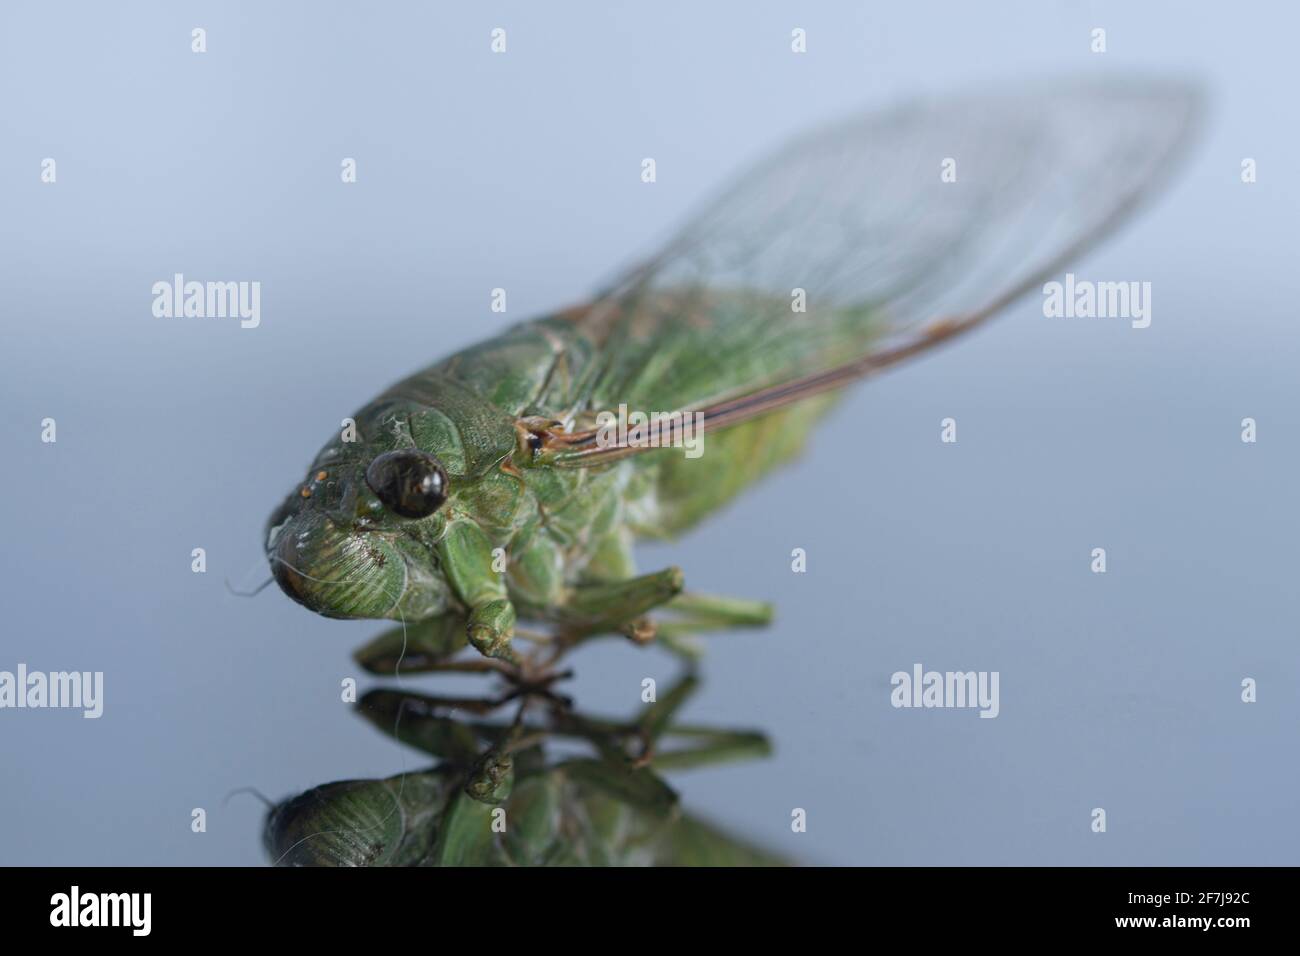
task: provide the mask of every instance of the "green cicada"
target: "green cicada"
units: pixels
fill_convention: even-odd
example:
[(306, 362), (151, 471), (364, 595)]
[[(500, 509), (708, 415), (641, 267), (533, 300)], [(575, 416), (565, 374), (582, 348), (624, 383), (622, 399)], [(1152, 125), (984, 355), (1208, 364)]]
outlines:
[[(382, 779), (338, 781), (320, 786), (271, 807), (264, 829), (264, 845), (273, 864), (304, 866), (593, 865), (779, 865), (785, 861), (682, 811), (675, 792), (658, 772), (767, 755), (770, 749), (766, 737), (755, 731), (721, 729), (676, 723), (675, 714), (695, 689), (695, 678), (687, 676), (630, 722), (577, 714), (566, 700), (546, 691), (514, 691), (503, 699), (446, 699), (384, 689), (371, 690), (358, 704), (359, 712), (384, 732), (438, 760), (435, 766)], [(522, 702), (512, 723), (489, 720), (485, 715), (518, 699)], [(569, 747), (562, 756), (548, 755), (548, 742), (564, 740)], [(454, 712), (483, 715), (452, 718)]]
[(1174, 165), (1198, 115), (1198, 96), (1181, 86), (1142, 82), (930, 101), (812, 131), (753, 168), (685, 225), (659, 254), (629, 271), (585, 305), (514, 326), (393, 385), (354, 415), (323, 449), (267, 526), (266, 547), (275, 579), (291, 598), (328, 617), (436, 622), (451, 614), (466, 619), (465, 637), (480, 653), (507, 665), (519, 661), (512, 644), (518, 618), (549, 622), (568, 634), (625, 633), (643, 640), (654, 634), (646, 612), (659, 607), (684, 612), (693, 627), (755, 622), (761, 607), (685, 593), (676, 568), (638, 576), (630, 552), (637, 538), (668, 538), (690, 527), (800, 450), (806, 433), (845, 385), (974, 328), (1050, 278), (1121, 221)]

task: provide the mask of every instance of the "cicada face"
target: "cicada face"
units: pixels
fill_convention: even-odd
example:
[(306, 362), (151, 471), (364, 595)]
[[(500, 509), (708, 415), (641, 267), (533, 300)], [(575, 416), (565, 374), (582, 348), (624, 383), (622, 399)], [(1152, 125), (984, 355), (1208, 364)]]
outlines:
[(400, 416), (391, 413), (370, 430), (372, 440), (348, 442), (345, 436), (326, 445), (299, 486), (294, 489), (267, 522), (265, 545), (273, 576), (286, 595), (313, 611), (333, 618), (382, 618), (414, 620), (440, 613), (447, 608), (451, 592), (430, 556), (433, 543), (440, 537), (445, 521), (439, 512), (449, 492), (447, 475), (433, 454), (400, 444)]

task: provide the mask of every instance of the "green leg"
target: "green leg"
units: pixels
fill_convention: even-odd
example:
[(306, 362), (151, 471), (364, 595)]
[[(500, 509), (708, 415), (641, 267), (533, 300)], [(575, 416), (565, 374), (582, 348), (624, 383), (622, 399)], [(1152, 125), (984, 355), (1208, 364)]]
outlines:
[(770, 624), (773, 618), (772, 604), (752, 600), (694, 593), (680, 593), (666, 606), (666, 610), (674, 613), (675, 617), (672, 623), (683, 630), (705, 631), (764, 626)]
[(520, 661), (511, 644), (516, 617), (514, 608), (507, 597), (478, 604), (472, 608), (468, 622), (467, 634), (469, 643), (485, 656), (516, 664)]
[(467, 623), (467, 636), (469, 643), (485, 656), (516, 664), (520, 660), (510, 644), (516, 617), (502, 576), (492, 567), (492, 544), (484, 532), (473, 521), (460, 521), (450, 525), (437, 546), (441, 563), (449, 582), (462, 601), (470, 610)]
[(638, 627), (640, 618), (649, 610), (664, 605), (680, 594), (684, 582), (680, 568), (670, 567), (665, 570), (620, 581), (580, 584), (572, 588), (564, 605), (557, 613), (560, 623), (580, 635), (616, 632), (628, 632)]
[(666, 649), (688, 660), (695, 660), (702, 656), (704, 647), (691, 636), (700, 632), (761, 627), (771, 622), (773, 615), (772, 606), (764, 602), (702, 594), (684, 593), (679, 595), (664, 608), (674, 616), (657, 621), (657, 638)]
[(684, 725), (668, 728), (664, 736), (678, 742), (677, 746), (666, 748), (657, 743), (655, 750), (651, 752), (649, 763), (658, 770), (664, 771), (688, 769), (767, 757), (773, 751), (767, 735), (759, 731), (733, 730)]
[[(617, 582), (585, 583), (572, 588), (567, 604), (559, 611), (559, 621), (569, 632), (569, 644), (600, 634), (621, 633), (642, 644), (658, 638), (668, 650), (690, 659), (698, 657), (702, 651), (689, 635), (699, 632), (764, 626), (772, 620), (772, 605), (757, 601), (681, 592), (682, 578), (679, 569), (670, 569)], [(653, 622), (643, 615), (657, 607), (671, 613), (671, 617)]]

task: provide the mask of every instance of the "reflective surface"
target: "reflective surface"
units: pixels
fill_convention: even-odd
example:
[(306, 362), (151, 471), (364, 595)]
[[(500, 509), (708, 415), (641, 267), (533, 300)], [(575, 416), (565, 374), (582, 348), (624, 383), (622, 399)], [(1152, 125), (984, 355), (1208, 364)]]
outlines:
[(787, 862), (682, 810), (679, 795), (659, 773), (767, 756), (771, 749), (763, 733), (682, 724), (674, 716), (698, 688), (696, 677), (686, 674), (660, 696), (652, 683), (642, 693), (647, 703), (633, 719), (609, 719), (582, 713), (547, 680), (537, 683), (508, 682), (504, 692), (494, 697), (437, 697), (383, 687), (372, 689), (357, 703), (357, 712), (381, 731), (436, 761), (430, 766), (381, 780), (336, 780), (287, 799), (269, 809), (263, 837), (268, 860), (283, 866), (638, 865), (768, 866)]
[[(390, 382), (513, 321), (577, 300), (614, 267), (647, 248), (703, 195), (785, 135), (863, 104), (990, 79), (1130, 68), (1196, 71), (1214, 94), (1211, 127), (1183, 176), (1142, 219), (1073, 270), (1084, 278), (1153, 282), (1153, 324), (1047, 319), (1031, 297), (974, 338), (857, 388), (816, 434), (806, 455), (682, 541), (641, 552), (645, 570), (680, 563), (691, 588), (774, 601), (773, 627), (711, 638), (699, 692), (679, 716), (697, 725), (760, 728), (773, 746), (770, 758), (662, 774), (689, 812), (787, 860), (840, 863), (1294, 863), (1300, 840), (1296, 819), (1295, 474), (1300, 470), (1294, 248), (1300, 188), (1284, 171), (1295, 155), (1290, 8), (1237, 17), (1194, 15), (1179, 4), (1019, 4), (999, 15), (927, 4), (843, 12), (683, 4), (632, 23), (613, 11), (431, 9), (383, 18), (283, 4), (204, 11), (208, 53), (189, 52), (197, 14), (165, 4), (0, 11), (0, 72), (10, 109), (0, 153), (0, 282), (6, 301), (0, 375), (5, 553), (0, 669), (104, 671), (104, 716), (52, 710), (0, 711), (0, 863), (264, 864), (264, 806), (238, 789), (253, 786), (278, 802), (332, 781), (386, 779), (434, 762), (357, 719), (342, 682), (379, 688), (349, 657), (382, 626), (317, 619), (272, 589), (249, 601), (225, 590), (260, 583), (262, 521), (339, 420)], [(582, 649), (562, 690), (587, 713), (634, 717), (646, 677), (670, 688), (681, 664), (662, 650), (609, 642)], [(154, 318), (150, 286), (179, 272), (196, 279), (262, 281), (262, 323)], [(1000, 672), (1000, 715), (891, 707), (891, 674), (924, 668)], [(396, 691), (464, 695), (463, 676), (403, 678)], [(493, 58), (487, 44), (498, 19), (510, 29), (510, 53)], [(811, 38), (805, 58), (788, 53), (796, 16)], [(1111, 51), (1089, 54), (1088, 30), (1105, 25)], [(638, 181), (644, 156), (659, 160), (657, 184)], [(958, 420), (957, 445), (939, 442), (941, 419)], [(1242, 158), (1258, 160), (1259, 182), (1240, 183)], [(358, 183), (339, 182), (343, 158), (358, 159)], [(1239, 441), (1244, 417), (1259, 421), (1258, 443)], [(1089, 572), (1094, 547), (1108, 550), (1107, 574)], [(58, 160), (57, 184), (38, 179), (44, 157)], [(509, 290), (505, 316), (488, 308), (496, 287)], [(1258, 681), (1258, 703), (1240, 701), (1242, 679)], [(45, 417), (58, 420), (57, 443), (39, 441)], [(1108, 810), (1107, 833), (1090, 831), (1095, 807)], [(807, 551), (807, 573), (791, 572), (792, 549)], [(791, 831), (793, 809), (807, 811), (807, 832)], [(205, 548), (207, 572), (192, 572), (193, 549)]]

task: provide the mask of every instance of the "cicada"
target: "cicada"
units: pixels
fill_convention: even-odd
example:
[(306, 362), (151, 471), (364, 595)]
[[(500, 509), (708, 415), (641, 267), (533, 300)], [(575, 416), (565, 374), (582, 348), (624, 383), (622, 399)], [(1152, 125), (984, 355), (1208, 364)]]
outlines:
[[(432, 767), (379, 780), (345, 780), (322, 785), (271, 807), (264, 828), (264, 845), (273, 864), (304, 866), (592, 865), (781, 865), (784, 860), (682, 811), (676, 793), (658, 772), (768, 755), (768, 739), (758, 731), (721, 729), (675, 723), (675, 715), (698, 685), (689, 674), (630, 722), (578, 714), (568, 701), (543, 691), (515, 692), (505, 700), (444, 699), (385, 689), (370, 690), (357, 705), (360, 712), (380, 729), (439, 761)], [(485, 714), (511, 703), (516, 695), (522, 700), (513, 723), (449, 715), (454, 711)], [(548, 755), (546, 743), (561, 740), (585, 746), (594, 755)], [(525, 719), (530, 708), (546, 712), (543, 720)]]
[(1166, 177), (1186, 147), (1199, 110), (1197, 93), (1181, 85), (1145, 81), (1058, 87), (921, 101), (808, 132), (746, 172), (688, 221), (660, 252), (619, 275), (588, 303), (515, 326), (404, 379), (366, 405), (325, 446), (268, 524), (265, 542), (274, 577), (291, 598), (325, 616), (438, 623), (449, 615), (466, 620), (464, 639), (486, 657), (513, 665), (517, 621), (548, 621), (567, 633), (624, 633), (644, 641), (655, 632), (646, 614), (656, 608), (681, 611), (693, 627), (753, 623), (762, 606), (685, 592), (677, 568), (638, 575), (631, 551), (636, 540), (679, 535), (799, 452), (810, 429), (848, 384), (967, 333), (1054, 275), (1118, 225)]

